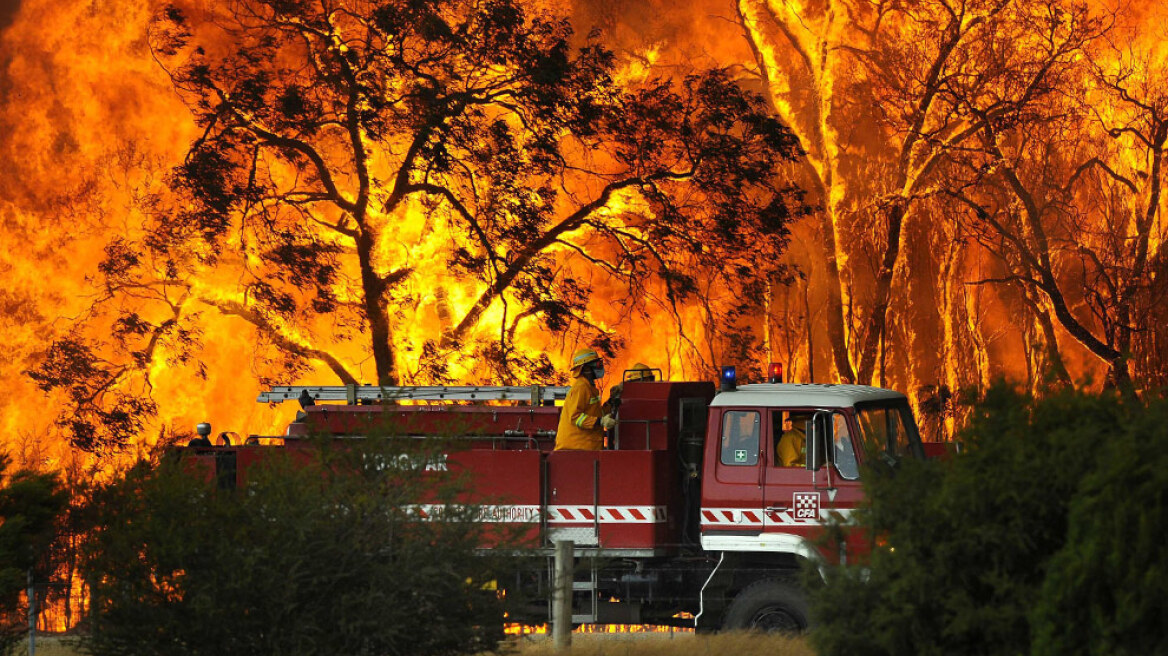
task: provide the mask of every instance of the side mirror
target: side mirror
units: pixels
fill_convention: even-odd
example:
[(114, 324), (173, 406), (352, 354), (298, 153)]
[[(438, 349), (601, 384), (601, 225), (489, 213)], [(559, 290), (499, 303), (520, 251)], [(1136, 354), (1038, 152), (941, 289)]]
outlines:
[(833, 426), (830, 412), (819, 411), (806, 421), (806, 469), (810, 471), (818, 471), (829, 458), (829, 445), (833, 444)]

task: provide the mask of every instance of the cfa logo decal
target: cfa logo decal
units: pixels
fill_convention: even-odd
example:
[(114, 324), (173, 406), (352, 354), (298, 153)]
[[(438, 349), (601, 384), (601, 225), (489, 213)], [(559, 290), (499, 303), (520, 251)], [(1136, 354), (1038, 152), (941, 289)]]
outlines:
[(820, 516), (820, 494), (817, 492), (795, 492), (793, 495), (793, 510), (792, 514), (794, 519), (814, 520), (818, 520)]

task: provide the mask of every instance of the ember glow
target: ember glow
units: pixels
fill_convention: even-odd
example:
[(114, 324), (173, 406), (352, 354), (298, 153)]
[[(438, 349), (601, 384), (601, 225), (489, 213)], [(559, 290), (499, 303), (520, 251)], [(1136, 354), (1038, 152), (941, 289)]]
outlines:
[[(610, 373), (643, 361), (671, 378), (711, 379), (725, 362), (760, 378), (769, 362), (783, 362), (790, 381), (875, 383), (909, 393), (931, 438), (950, 437), (962, 420), (952, 401), (1002, 376), (1038, 390), (1049, 384), (1129, 385), (1141, 393), (1167, 384), (1161, 162), (1168, 137), (1168, 86), (1163, 3), (1062, 0), (764, 0), (532, 3), (532, 8), (570, 19), (578, 47), (592, 28), (615, 54), (614, 80), (633, 87), (716, 67), (764, 98), (770, 112), (792, 130), (806, 156), (776, 165), (775, 177), (803, 188), (810, 212), (790, 218), (788, 242), (758, 243), (756, 269), (783, 264), (756, 286), (738, 285), (730, 264), (718, 275), (694, 267), (698, 289), (677, 303), (663, 279), (629, 270), (620, 250), (653, 239), (643, 228), (655, 209), (636, 193), (613, 193), (591, 215), (626, 236), (607, 242), (585, 224), (558, 236), (540, 254), (547, 289), (491, 291), (491, 282), (451, 266), (452, 257), (477, 238), (439, 201), (414, 199), (367, 216), (380, 235), (369, 254), (379, 274), (395, 281), (384, 301), (391, 330), (379, 355), (370, 347), (352, 238), (326, 229), (288, 245), (293, 261), (308, 247), (333, 267), (300, 270), (328, 293), (287, 297), (299, 308), (323, 301), (325, 311), (279, 313), (257, 303), (258, 282), (283, 276), (259, 256), (278, 247), (234, 222), (213, 259), (192, 240), (175, 247), (178, 275), (139, 249), (150, 228), (186, 202), (167, 182), (209, 130), (191, 111), (206, 93), (175, 82), (196, 41), (210, 60), (236, 48), (215, 26), (238, 2), (123, 0), (80, 2), (19, 0), (0, 5), (0, 245), (0, 333), (9, 355), (0, 361), (0, 430), (16, 460), (82, 477), (107, 471), (202, 420), (241, 434), (278, 434), (292, 410), (252, 402), (266, 383), (398, 382), (557, 382), (574, 347), (600, 342), (613, 349)], [(63, 408), (80, 393), (139, 419), (126, 450), (73, 449)], [(26, 373), (42, 367), (62, 341), (90, 348), (80, 357), (104, 373), (85, 389), (42, 391)], [(391, 133), (365, 135), (372, 178), (386, 184), (404, 145)], [(255, 173), (273, 188), (292, 189), (307, 175), (294, 159), (257, 158)], [(107, 264), (120, 247), (138, 269), (114, 290)], [(346, 227), (345, 211), (304, 202), (312, 221)], [(612, 152), (568, 152), (610, 173), (616, 166)], [(595, 197), (595, 183), (568, 180), (563, 198)], [(188, 48), (167, 46), (177, 30), (190, 32)], [(548, 295), (581, 301), (549, 310)], [(343, 159), (340, 145), (320, 145), (325, 156)], [(356, 176), (344, 173), (337, 185), (352, 190)], [(336, 30), (352, 35), (360, 26), (339, 21)]]

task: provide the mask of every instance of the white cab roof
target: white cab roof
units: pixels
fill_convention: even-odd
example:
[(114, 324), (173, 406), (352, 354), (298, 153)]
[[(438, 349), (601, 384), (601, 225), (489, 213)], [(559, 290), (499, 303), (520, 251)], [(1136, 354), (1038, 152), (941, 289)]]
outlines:
[(887, 400), (901, 400), (907, 398), (902, 394), (888, 389), (857, 385), (807, 384), (750, 384), (738, 386), (736, 391), (717, 393), (710, 406), (789, 407), (804, 407), (829, 408), (850, 407), (860, 402)]

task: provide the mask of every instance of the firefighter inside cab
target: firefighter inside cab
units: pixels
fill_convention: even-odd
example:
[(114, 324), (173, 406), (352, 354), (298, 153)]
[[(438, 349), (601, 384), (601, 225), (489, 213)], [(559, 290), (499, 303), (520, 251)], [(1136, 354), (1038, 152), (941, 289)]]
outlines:
[(789, 413), (783, 422), (783, 430), (777, 445), (777, 451), (782, 467), (801, 467), (805, 466), (806, 449), (805, 423), (812, 416), (807, 413)]
[(599, 450), (603, 448), (604, 431), (617, 423), (611, 414), (602, 414), (600, 394), (596, 381), (605, 375), (603, 363), (595, 349), (586, 348), (575, 351), (571, 363), (571, 370), (574, 380), (563, 404), (556, 433), (555, 450)]

